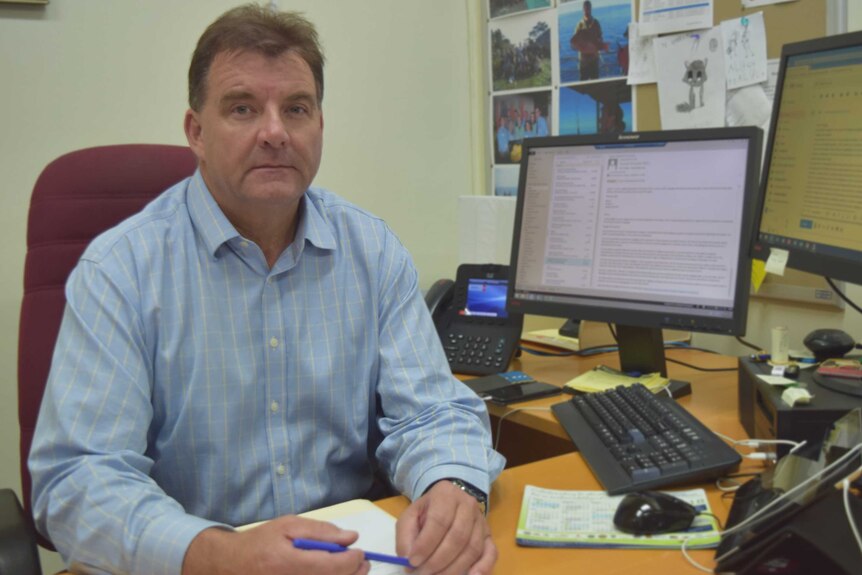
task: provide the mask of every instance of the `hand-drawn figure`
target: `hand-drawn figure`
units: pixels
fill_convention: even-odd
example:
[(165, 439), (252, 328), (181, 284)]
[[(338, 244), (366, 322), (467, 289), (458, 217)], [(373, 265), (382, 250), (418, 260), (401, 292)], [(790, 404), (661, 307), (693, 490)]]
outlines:
[(703, 107), (704, 85), (707, 79), (706, 69), (708, 58), (701, 60), (696, 60), (689, 62), (685, 61), (686, 71), (681, 81), (689, 85), (689, 101), (686, 103), (681, 103), (676, 106), (678, 112), (691, 112), (696, 106), (695, 88), (699, 88), (699, 96), (700, 102), (699, 107)]

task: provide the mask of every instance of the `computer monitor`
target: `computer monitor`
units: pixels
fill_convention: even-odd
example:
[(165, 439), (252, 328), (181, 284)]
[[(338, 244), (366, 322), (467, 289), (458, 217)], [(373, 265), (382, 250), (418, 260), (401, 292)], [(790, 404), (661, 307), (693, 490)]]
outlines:
[(770, 132), (768, 137), (762, 182), (763, 202), (753, 256), (765, 260), (773, 249), (787, 250), (787, 267), (835, 279), (862, 285), (862, 204), (859, 200), (862, 187), (862, 32), (841, 35), (785, 45), (782, 50)]
[(600, 135), (533, 138), (524, 141), (514, 227), (508, 300), (509, 311), (615, 323), (622, 370), (667, 375), (661, 328), (734, 335), (745, 334), (751, 269), (749, 255), (757, 196), (762, 131), (753, 127), (742, 127)]

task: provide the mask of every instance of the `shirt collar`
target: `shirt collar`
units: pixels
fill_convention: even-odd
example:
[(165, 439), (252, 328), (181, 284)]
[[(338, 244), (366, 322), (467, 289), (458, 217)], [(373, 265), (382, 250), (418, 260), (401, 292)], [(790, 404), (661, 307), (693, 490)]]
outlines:
[[(228, 241), (242, 237), (224, 214), (208, 189), (198, 168), (190, 180), (187, 195), (187, 201), (191, 219), (211, 255), (216, 258), (219, 248)], [(318, 204), (322, 204), (319, 190), (311, 188), (303, 196), (299, 210), (300, 215), (294, 245), (301, 246), (307, 241), (320, 249), (336, 249), (336, 243), (330, 223)]]

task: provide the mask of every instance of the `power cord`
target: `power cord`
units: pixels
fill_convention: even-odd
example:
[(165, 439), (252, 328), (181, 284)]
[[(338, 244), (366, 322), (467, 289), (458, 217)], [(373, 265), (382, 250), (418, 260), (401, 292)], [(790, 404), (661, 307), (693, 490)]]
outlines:
[(538, 411), (551, 412), (551, 407), (522, 407), (520, 408), (516, 408), (509, 411), (500, 416), (497, 426), (496, 433), (496, 437), (494, 445), (495, 451), (498, 448), (501, 436), (501, 427), (504, 419), (517, 412), (524, 411)]
[(862, 308), (855, 303), (846, 296), (836, 285), (831, 278), (825, 277), (824, 279), (842, 300), (849, 305), (858, 312), (862, 314)]
[[(787, 440), (778, 439), (774, 440), (758, 439), (751, 439), (737, 440), (717, 432), (713, 432), (718, 436), (727, 442), (734, 446), (740, 446), (758, 449), (765, 446), (776, 445), (788, 445), (792, 446), (790, 454), (794, 453), (805, 445), (807, 441), (798, 442)], [(775, 452), (756, 452), (752, 453), (740, 453), (743, 457), (754, 460), (767, 461), (774, 461), (778, 458)]]
[(847, 514), (848, 521), (861, 553), (862, 553), (862, 537), (856, 525), (856, 522), (853, 516), (850, 505), (849, 494), (850, 478), (846, 477), (842, 482), (843, 500), (846, 516)]

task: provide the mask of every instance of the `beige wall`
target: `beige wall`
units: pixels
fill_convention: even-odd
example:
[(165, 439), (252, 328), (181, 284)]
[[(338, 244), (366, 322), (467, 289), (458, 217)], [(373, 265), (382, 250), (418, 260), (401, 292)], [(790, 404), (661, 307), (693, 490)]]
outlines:
[[(187, 65), (197, 37), (211, 20), (240, 0), (51, 0), (47, 8), (0, 7), (0, 162), (4, 208), (0, 214), (0, 342), (0, 484), (19, 488), (16, 374), (17, 330), (25, 246), (25, 226), (30, 191), (42, 167), (60, 154), (83, 147), (126, 142), (185, 143), (182, 129)], [(478, 17), (477, 7), (460, 0), (411, 1), (395, 0), (279, 0), (280, 8), (302, 10), (318, 25), (328, 59), (326, 74), (324, 160), (316, 181), (386, 219), (414, 256), (425, 288), (441, 275), (453, 275), (457, 252), (456, 198), (483, 185), (483, 171), (471, 165), (482, 158), (482, 147), (471, 144), (475, 127), (470, 93), (475, 90), (470, 70), (478, 65), (470, 57), (468, 26)]]
[[(359, 0), (280, 0), (279, 7), (302, 10), (318, 24), (328, 56), (324, 161), (317, 181), (385, 218), (412, 252), (425, 288), (440, 275), (451, 275), (458, 256), (456, 198), (461, 194), (482, 193), (486, 190), (485, 115), (482, 0)], [(0, 485), (19, 489), (16, 372), (17, 332), (25, 243), (25, 224), (30, 190), (42, 166), (62, 153), (88, 146), (130, 142), (184, 143), (181, 122), (185, 106), (185, 72), (194, 41), (208, 22), (236, 2), (229, 0), (53, 0), (44, 8), (0, 7), (0, 169), (4, 207), (0, 216), (0, 316)], [(862, 324), (854, 313), (831, 313), (790, 306), (754, 302), (749, 332), (752, 340), (767, 343), (768, 327), (786, 322), (799, 342), (808, 330), (829, 324), (862, 336)], [(712, 338), (697, 342), (736, 353), (729, 338)], [(862, 29), (862, 9), (851, 1), (850, 29)], [(50, 557), (46, 573), (60, 568), (55, 556)], [(862, 289), (854, 288), (850, 294), (862, 302)]]

